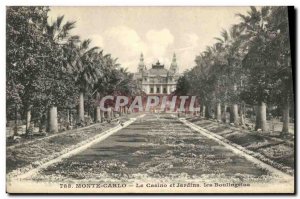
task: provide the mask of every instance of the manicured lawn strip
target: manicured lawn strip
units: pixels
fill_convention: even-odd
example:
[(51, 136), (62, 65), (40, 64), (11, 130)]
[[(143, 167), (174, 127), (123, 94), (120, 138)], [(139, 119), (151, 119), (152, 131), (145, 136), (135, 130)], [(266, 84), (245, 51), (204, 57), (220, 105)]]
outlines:
[(59, 156), (62, 151), (76, 147), (75, 145), (83, 141), (91, 138), (98, 134), (103, 132), (113, 127), (118, 125), (118, 123), (107, 123), (103, 124), (94, 125), (90, 128), (87, 128), (80, 131), (77, 130), (71, 131), (67, 134), (62, 134), (48, 139), (36, 140), (28, 144), (22, 144), (15, 147), (7, 149), (6, 155), (7, 157), (7, 173), (14, 171), (14, 172), (19, 173), (23, 173), (22, 167), (30, 168), (35, 168), (43, 163)]
[(6, 146), (8, 147), (6, 148), (14, 148), (21, 145), (25, 145), (30, 144), (37, 141), (38, 140), (49, 139), (49, 138), (58, 136), (70, 133), (71, 132), (79, 132), (85, 129), (90, 128), (91, 128), (97, 125), (98, 124), (92, 124), (92, 125), (80, 128), (77, 128), (70, 130), (59, 132), (55, 134), (39, 135), (35, 135), (30, 138), (29, 137), (21, 136), (20, 141), (21, 142), (17, 143), (11, 142), (7, 140)]
[(241, 146), (247, 149), (256, 153), (260, 154), (262, 162), (265, 157), (275, 162), (277, 166), (284, 169), (289, 171), (294, 169), (294, 143), (292, 139), (283, 139), (273, 136), (266, 135), (259, 132), (251, 131), (236, 127), (225, 124), (219, 123), (215, 121), (202, 119), (188, 118), (187, 120), (203, 128), (219, 135), (225, 138), (231, 142)]

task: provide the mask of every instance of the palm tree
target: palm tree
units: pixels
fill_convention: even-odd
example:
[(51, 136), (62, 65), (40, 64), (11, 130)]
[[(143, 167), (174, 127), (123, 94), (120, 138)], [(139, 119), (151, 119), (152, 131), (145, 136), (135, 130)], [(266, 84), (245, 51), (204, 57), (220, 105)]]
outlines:
[(195, 71), (193, 70), (192, 69), (191, 73), (195, 72), (199, 74), (199, 75), (194, 77), (193, 79), (197, 79), (198, 81), (194, 84), (199, 86), (195, 87), (195, 93), (198, 93), (200, 97), (201, 95), (202, 111), (202, 116), (208, 118), (212, 117), (211, 116), (211, 110), (215, 93), (215, 77), (213, 73), (212, 72), (214, 69), (215, 63), (215, 56), (216, 50), (214, 46), (211, 47), (207, 47), (205, 51), (197, 58), (196, 57), (196, 62), (197, 66), (195, 67)]
[(100, 108), (100, 101), (101, 95), (106, 93), (107, 87), (111, 86), (110, 85), (108, 81), (109, 77), (112, 73), (112, 69), (116, 66), (110, 61), (111, 57), (111, 55), (109, 54), (105, 54), (104, 56), (103, 49), (96, 54), (96, 56), (97, 60), (95, 64), (95, 66), (98, 70), (98, 78), (94, 84), (93, 87), (93, 91), (90, 95), (91, 98), (93, 98), (95, 103), (93, 104), (95, 108), (94, 121), (97, 122), (102, 122), (104, 117), (104, 113)]
[(70, 63), (73, 69), (73, 71), (75, 78), (76, 84), (79, 88), (79, 97), (78, 114), (78, 118), (79, 122), (85, 121), (84, 120), (84, 94), (93, 87), (93, 86), (97, 81), (101, 73), (101, 69), (100, 71), (96, 66), (97, 61), (97, 55), (96, 51), (99, 47), (94, 47), (90, 48), (89, 46), (91, 42), (92, 41), (88, 39), (83, 41), (78, 45), (76, 45), (76, 49), (73, 56), (70, 61)]
[[(117, 59), (113, 59), (110, 54), (105, 55), (101, 54), (103, 65), (102, 67), (103, 69), (103, 77), (99, 79), (98, 80), (96, 84), (94, 86), (94, 90), (93, 94), (96, 94), (96, 100), (97, 104), (96, 108), (95, 121), (99, 121), (99, 114), (101, 117), (101, 121), (103, 116), (102, 112), (100, 112), (99, 103), (100, 95), (124, 95), (131, 96), (137, 93), (138, 91), (137, 87), (133, 79), (133, 74), (130, 73), (125, 69), (119, 66), (121, 65), (117, 63)], [(123, 113), (125, 108), (123, 107), (120, 112)], [(113, 113), (109, 113), (107, 114), (111, 114)]]
[(272, 60), (268, 61), (273, 63), (274, 71), (277, 71), (273, 74), (275, 81), (275, 89), (273, 89), (272, 96), (272, 103), (281, 107), (282, 111), (282, 115), (283, 125), (282, 132), (285, 134), (289, 132), (289, 116), (290, 108), (293, 103), (293, 82), (291, 55), (290, 36), (289, 31), (288, 8), (286, 7), (272, 7), (270, 16), (268, 19), (268, 25), (270, 34), (272, 38), (270, 45), (270, 49)]
[[(60, 53), (65, 52), (64, 50), (66, 47), (70, 38), (70, 32), (75, 26), (75, 22), (71, 22), (67, 21), (67, 22), (63, 24), (63, 22), (64, 16), (59, 16), (52, 24), (48, 24), (46, 28), (46, 33), (50, 43), (52, 46), (52, 52)], [(49, 110), (48, 119), (48, 131), (50, 132), (54, 132), (54, 133), (58, 132), (57, 110), (57, 102), (53, 101), (50, 106)], [(57, 65), (63, 65), (63, 69), (64, 68), (68, 66), (64, 63), (60, 64), (61, 63), (52, 63), (50, 62), (51, 65), (47, 66), (52, 68), (56, 67), (60, 67)], [(64, 58), (61, 59), (57, 61), (59, 62), (64, 62)], [(55, 94), (55, 88), (51, 88), (54, 90), (50, 92)], [(55, 71), (54, 72), (60, 73), (63, 71)], [(56, 81), (53, 82), (55, 82), (59, 81), (57, 78)], [(66, 54), (62, 56), (66, 57)]]
[[(244, 37), (247, 42), (248, 51), (243, 61), (243, 65), (247, 71), (249, 79), (249, 87), (253, 93), (257, 106), (256, 121), (256, 129), (262, 129), (262, 131), (267, 131), (266, 114), (266, 104), (268, 96), (268, 92), (263, 84), (267, 84), (268, 80), (266, 77), (266, 72), (268, 69), (266, 63), (265, 49), (266, 45), (268, 32), (267, 25), (267, 21), (270, 11), (269, 7), (264, 7), (260, 10), (258, 10), (254, 7), (251, 7), (251, 9), (246, 15), (238, 14), (242, 21), (238, 26), (243, 32)], [(258, 82), (262, 82), (261, 84)]]
[(224, 29), (221, 33), (222, 38), (216, 38), (219, 42), (215, 45), (219, 46), (221, 53), (219, 57), (224, 58), (222, 59), (223, 67), (222, 73), (225, 80), (225, 87), (230, 88), (226, 90), (225, 102), (224, 107), (226, 112), (227, 102), (228, 99), (231, 104), (231, 108), (230, 121), (237, 125), (239, 124), (238, 105), (238, 82), (240, 82), (241, 72), (241, 63), (243, 54), (240, 50), (243, 44), (241, 38), (241, 31), (239, 27), (235, 25), (230, 28), (229, 32)]

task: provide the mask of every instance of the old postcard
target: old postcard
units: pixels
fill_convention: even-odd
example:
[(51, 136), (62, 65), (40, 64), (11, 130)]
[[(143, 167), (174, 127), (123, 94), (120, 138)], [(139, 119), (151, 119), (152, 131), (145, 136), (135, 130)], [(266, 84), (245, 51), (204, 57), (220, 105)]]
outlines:
[(295, 111), (293, 71), (295, 66), (294, 50), (294, 8), (285, 6), (273, 7), (166, 7), (96, 7), (7, 6), (6, 12), (6, 189), (8, 193), (196, 193), (240, 194), (247, 193), (295, 193)]

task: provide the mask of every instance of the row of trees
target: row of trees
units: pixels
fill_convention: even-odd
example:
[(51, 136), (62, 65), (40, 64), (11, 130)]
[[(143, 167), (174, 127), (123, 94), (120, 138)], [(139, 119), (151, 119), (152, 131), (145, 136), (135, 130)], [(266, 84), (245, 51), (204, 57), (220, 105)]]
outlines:
[(263, 7), (259, 9), (255, 7), (251, 7), (246, 15), (240, 14), (236, 15), (241, 18), (241, 22), (232, 26), (229, 30), (223, 30), (220, 37), (216, 38), (216, 42), (213, 46), (208, 46), (206, 51), (195, 58), (196, 66), (190, 70), (185, 72), (183, 76), (179, 79), (177, 87), (177, 92), (181, 94), (196, 94), (200, 96), (203, 115), (210, 118), (211, 108), (215, 111), (215, 119), (222, 121), (227, 111), (230, 107), (230, 122), (240, 126), (245, 124), (245, 114), (248, 109), (245, 107), (253, 106), (256, 112), (256, 122), (255, 129), (269, 130), (266, 123), (267, 113), (267, 105), (269, 110), (274, 109), (282, 111), (283, 128), (282, 132), (289, 132), (289, 112), (293, 104), (293, 78), (292, 73), (288, 15), (288, 11), (287, 7)]
[(132, 74), (121, 68), (115, 59), (109, 54), (104, 54), (103, 50), (98, 47), (91, 47), (91, 40), (80, 40), (79, 36), (71, 35), (71, 30), (75, 28), (75, 22), (71, 21), (64, 22), (64, 16), (60, 16), (53, 22), (49, 23), (48, 18), (49, 7), (40, 6), (42, 7), (7, 7), (7, 14), (6, 41), (7, 47), (6, 92), (7, 114), (7, 120), (13, 120), (17, 121), (26, 120), (26, 131), (28, 131), (31, 121), (31, 117), (37, 119), (42, 127), (47, 122), (48, 131), (53, 132), (58, 132), (57, 112), (60, 111), (62, 115), (65, 114), (69, 123), (71, 110), (78, 108), (77, 121), (84, 121), (85, 112), (90, 115), (95, 116), (95, 121), (101, 121), (100, 109), (95, 102), (99, 101), (100, 95), (111, 94), (118, 92), (125, 91), (128, 96), (138, 91), (133, 81)]

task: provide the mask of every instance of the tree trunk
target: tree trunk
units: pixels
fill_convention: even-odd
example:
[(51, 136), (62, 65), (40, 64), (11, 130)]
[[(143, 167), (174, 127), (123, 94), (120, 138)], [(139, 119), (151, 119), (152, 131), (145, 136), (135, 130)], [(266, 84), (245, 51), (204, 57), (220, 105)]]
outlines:
[(239, 109), (237, 104), (233, 104), (231, 107), (230, 114), (230, 123), (234, 123), (234, 125), (239, 125)]
[(70, 124), (70, 111), (71, 110), (67, 109), (67, 122), (69, 126)]
[(245, 105), (243, 105), (245, 104), (241, 105), (240, 110), (240, 121), (242, 126), (245, 126)]
[(112, 108), (111, 109), (111, 113), (110, 111), (111, 115), (111, 119), (115, 118), (114, 117), (114, 112)]
[(238, 105), (237, 104), (233, 104), (232, 107), (233, 122), (235, 125), (239, 125), (239, 118), (238, 109)]
[(205, 119), (206, 113), (205, 115), (206, 111), (206, 106), (204, 104), (202, 107), (202, 115)]
[[(238, 117), (239, 119), (238, 110), (238, 105), (235, 103), (233, 103), (231, 107), (230, 120), (231, 123), (234, 123), (234, 125), (239, 125)], [(235, 82), (233, 85), (233, 91), (236, 92), (237, 90), (237, 85)]]
[(289, 104), (288, 98), (287, 100), (283, 107), (282, 117), (283, 123), (282, 133), (286, 133), (285, 134), (289, 133), (289, 107), (290, 109)]
[(13, 134), (15, 137), (18, 133), (18, 121), (17, 123), (18, 117), (17, 118), (18, 115), (18, 111), (17, 104), (15, 104), (15, 121)]
[(211, 118), (211, 111), (210, 107), (211, 109), (210, 105), (206, 105), (205, 114), (206, 118), (209, 119)]
[(84, 93), (82, 92), (80, 92), (79, 99), (78, 115), (79, 122), (84, 122)]
[(229, 111), (230, 115), (229, 120), (230, 123), (234, 123), (234, 118), (232, 105), (230, 108), (229, 106)]
[(58, 128), (57, 113), (57, 107), (53, 106), (51, 106), (49, 110), (48, 125), (48, 131), (51, 133), (56, 133), (58, 132)]
[(122, 116), (123, 115), (123, 111), (124, 107), (120, 107), (119, 115)]
[(103, 122), (105, 117), (104, 115), (104, 111), (100, 110), (100, 122)]
[(240, 117), (240, 121), (242, 126), (245, 126), (245, 117), (243, 112), (241, 112)]
[(70, 126), (73, 126), (73, 115), (74, 114), (70, 113)]
[(255, 130), (261, 129), (263, 132), (267, 131), (266, 113), (266, 103), (262, 102), (257, 106), (256, 117), (256, 125)]
[(66, 122), (67, 126), (68, 131), (72, 125), (71, 120), (71, 112), (69, 107), (67, 110), (67, 124)]
[(215, 113), (217, 121), (221, 121), (222, 117), (221, 119), (221, 103), (219, 103), (221, 102), (217, 103), (216, 108), (216, 112)]
[(39, 132), (41, 133), (43, 130), (43, 124), (42, 120), (40, 120), (39, 125)]
[(96, 111), (95, 116), (95, 122), (101, 122), (101, 115), (100, 110), (100, 106), (97, 106), (96, 109), (95, 113)]
[(40, 133), (43, 132), (44, 128), (46, 130), (47, 123), (46, 125), (47, 121), (47, 116), (44, 114), (42, 114), (39, 125), (39, 131)]
[(27, 134), (30, 127), (31, 119), (31, 111), (32, 105), (31, 105), (27, 108), (26, 115), (26, 132)]
[(227, 111), (227, 104), (224, 104), (224, 107), (222, 115), (222, 120), (225, 124), (227, 121), (227, 117), (226, 119)]
[(107, 119), (109, 120), (113, 119), (111, 117), (111, 108), (108, 108), (107, 115)]

